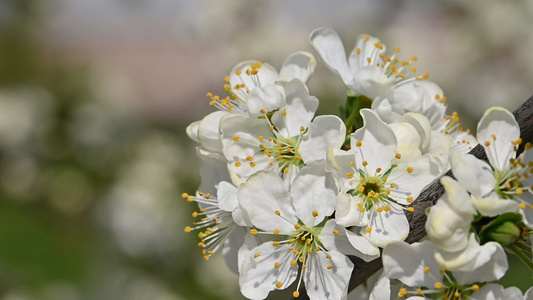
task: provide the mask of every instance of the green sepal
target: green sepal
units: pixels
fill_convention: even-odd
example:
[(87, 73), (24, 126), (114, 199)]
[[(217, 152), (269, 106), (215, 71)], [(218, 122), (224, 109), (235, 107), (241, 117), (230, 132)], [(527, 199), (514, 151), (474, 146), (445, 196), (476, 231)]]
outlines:
[(517, 241), (521, 234), (521, 227), (523, 227), (522, 216), (518, 213), (504, 213), (493, 220), (482, 229), (479, 236), (480, 236), (481, 244), (491, 241), (495, 241), (499, 243), (504, 246), (510, 245)]

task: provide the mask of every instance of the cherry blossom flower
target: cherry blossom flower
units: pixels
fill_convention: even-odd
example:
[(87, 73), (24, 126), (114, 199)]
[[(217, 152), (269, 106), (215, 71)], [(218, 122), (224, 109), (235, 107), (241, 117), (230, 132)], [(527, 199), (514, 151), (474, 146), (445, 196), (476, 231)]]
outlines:
[(244, 260), (241, 268), (239, 281), (243, 295), (253, 299), (264, 299), (270, 291), (289, 287), (293, 282), (297, 281), (293, 296), (298, 298), (300, 288), (303, 281), (310, 299), (340, 299), (347, 294), (348, 283), (353, 267), (349, 259), (338, 251), (329, 249), (322, 238), (326, 231), (332, 237), (334, 230), (334, 221), (327, 218), (333, 214), (337, 190), (333, 178), (324, 171), (323, 164), (311, 164), (301, 170), (292, 183), (290, 190), (286, 189), (281, 178), (274, 173), (262, 171), (253, 175), (239, 187), (239, 200), (256, 229), (250, 233), (262, 237), (269, 236), (274, 238), (252, 249)]
[(479, 213), (488, 216), (494, 216), (506, 212), (520, 211), (524, 217), (524, 222), (529, 226), (533, 226), (533, 196), (532, 192), (533, 180), (530, 176), (533, 165), (532, 151), (527, 151), (532, 147), (529, 143), (525, 145), (526, 151), (516, 158), (518, 148), (521, 143), (519, 126), (511, 113), (501, 107), (492, 107), (486, 111), (478, 125), (477, 138), (483, 146), (488, 158), (488, 163), (480, 160), (471, 155), (454, 154), (451, 158), (452, 171), (457, 179), (472, 195), (473, 204)]

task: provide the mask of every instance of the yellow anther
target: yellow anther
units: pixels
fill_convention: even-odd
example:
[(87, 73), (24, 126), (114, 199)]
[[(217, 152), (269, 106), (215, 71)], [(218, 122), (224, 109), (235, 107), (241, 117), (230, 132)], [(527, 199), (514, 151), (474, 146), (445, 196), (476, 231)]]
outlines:
[(282, 115), (285, 116), (287, 115), (285, 114), (287, 114), (285, 109), (284, 108), (281, 112)]
[(380, 173), (382, 170), (383, 169), (378, 167), (376, 170), (376, 173)]
[(293, 292), (293, 296), (294, 298), (298, 298), (300, 294), (298, 291), (294, 291), (296, 292)]
[(517, 187), (516, 192), (518, 195), (522, 195), (523, 193), (523, 189), (522, 188), (518, 188)]
[(235, 135), (233, 138), (234, 141), (237, 142), (239, 141), (239, 136)]
[(359, 186), (358, 189), (358, 191), (362, 193), (363, 191), (364, 193), (364, 186)]
[(279, 229), (275, 229), (273, 233), (275, 234), (273, 235), (279, 235), (280, 231)]
[(298, 155), (296, 155), (295, 158), (296, 160), (300, 161), (303, 159)]
[(234, 73), (238, 76), (240, 76), (242, 74), (241, 70), (238, 70)]
[(361, 51), (360, 48), (356, 48), (355, 50), (358, 55), (359, 55)]
[(381, 207), (379, 207), (376, 209), (378, 213), (379, 213), (383, 212), (383, 208)]
[(284, 174), (288, 174), (289, 172), (289, 168), (287, 167), (283, 170)]
[(413, 212), (416, 210), (412, 207), (408, 207), (407, 209), (409, 212)]
[[(283, 283), (278, 281), (276, 284), (277, 289), (278, 288), (281, 288), (283, 284), (281, 284)], [(275, 268), (278, 268), (279, 267), (279, 263), (276, 262), (275, 264)]]
[(254, 253), (254, 258), (256, 258), (260, 257), (260, 253), (256, 253), (255, 255)]
[(252, 235), (257, 235), (258, 233), (257, 229), (251, 229), (250, 232)]
[(347, 173), (347, 177), (349, 178), (353, 178), (354, 176), (355, 175), (351, 172), (349, 173)]
[(475, 283), (472, 287), (472, 289), (475, 293), (476, 292), (481, 288), (476, 284)]
[(238, 162), (235, 162), (235, 166), (238, 167), (240, 167), (242, 165), (240, 161), (236, 161)]
[(263, 108), (260, 110), (261, 114), (266, 114), (266, 110)]
[(393, 50), (397, 53), (401, 52), (400, 51), (400, 47), (399, 49), (398, 47)]
[(317, 211), (313, 211), (312, 213), (313, 217), (317, 217), (319, 215)]
[(412, 167), (408, 167), (407, 170), (408, 173), (412, 173), (413, 172), (413, 168)]
[(349, 163), (351, 167), (354, 167), (354, 161), (350, 161), (350, 163)]
[(302, 227), (298, 224), (295, 224), (294, 227), (297, 231), (299, 229)]
[(442, 285), (443, 286), (441, 282), (437, 282), (436, 284), (435, 282), (435, 288), (438, 289), (442, 289)]
[(423, 79), (428, 79), (429, 75), (428, 73), (424, 73), (423, 75)]
[(182, 193), (182, 198), (186, 199), (187, 198), (189, 197), (189, 194), (187, 193)]
[(336, 237), (337, 236), (339, 235), (339, 231), (335, 229), (334, 231), (333, 229), (333, 233)]
[(247, 156), (246, 159), (248, 161), (252, 161), (253, 159), (253, 157), (251, 156)]
[(211, 98), (213, 97), (213, 94), (209, 92), (209, 93), (206, 94), (206, 97)]
[(390, 206), (389, 205), (385, 205), (384, 208), (385, 211), (387, 212), (391, 210)]
[(427, 275), (430, 271), (430, 267), (425, 267), (424, 270), (424, 271)]
[(292, 265), (290, 266), (294, 266), (298, 263), (297, 262), (296, 260), (291, 260), (290, 264)]
[(366, 227), (365, 231), (367, 232), (365, 233), (371, 233), (372, 232), (372, 228), (370, 227)]
[(387, 195), (390, 195), (391, 194), (391, 190), (389, 189), (387, 189), (386, 192)]
[(419, 59), (415, 56), (413, 56), (411, 59), (411, 61), (415, 62)]
[(193, 202), (194, 200), (195, 199), (191, 196), (190, 195), (187, 199), (188, 202)]
[(333, 265), (328, 265), (327, 269), (329, 270), (333, 269)]
[(186, 226), (188, 227), (185, 227), (184, 231), (187, 233), (191, 232), (191, 230), (192, 230), (190, 226)]
[(199, 242), (198, 245), (199, 248), (201, 248), (205, 247), (205, 244), (203, 242)]
[(401, 159), (401, 154), (399, 153), (398, 152), (395, 156), (396, 159)]
[(276, 210), (275, 213), (276, 215), (280, 216), (280, 211)]
[(391, 188), (393, 188), (397, 185), (395, 183), (391, 183), (390, 187), (391, 185)]
[(521, 209), (524, 209), (528, 206), (524, 203), (520, 203), (519, 206)]
[(407, 201), (408, 203), (412, 203), (414, 200), (415, 199), (411, 196), (409, 196), (408, 198), (407, 196)]
[(192, 215), (193, 218), (195, 218), (199, 215), (198, 214), (197, 212), (193, 212)]
[(364, 212), (367, 210), (362, 206), (359, 207), (360, 212)]
[(486, 141), (484, 144), (485, 146), (489, 147), (491, 145), (490, 141)]
[(416, 67), (411, 67), (410, 71), (414, 73), (417, 71)]
[(367, 161), (363, 161), (362, 164), (365, 168), (368, 164), (368, 162)]
[(215, 95), (215, 97), (214, 95), (212, 99), (216, 101), (218, 101), (220, 99), (218, 95)]
[(365, 34), (364, 37), (365, 40), (368, 41), (369, 41), (369, 36)]
[(264, 140), (264, 136), (259, 136), (258, 139), (258, 141), (263, 142)]

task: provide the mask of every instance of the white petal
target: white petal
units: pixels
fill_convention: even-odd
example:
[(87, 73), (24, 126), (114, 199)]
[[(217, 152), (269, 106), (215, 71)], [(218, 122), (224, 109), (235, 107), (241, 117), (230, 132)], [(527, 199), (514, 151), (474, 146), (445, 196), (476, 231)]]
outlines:
[[(365, 236), (371, 243), (382, 248), (393, 242), (402, 241), (406, 238), (409, 232), (409, 223), (402, 208), (398, 205), (390, 203), (391, 210), (379, 213), (374, 210), (368, 212), (368, 214), (373, 214), (374, 218), (373, 221), (369, 221), (367, 226), (372, 228), (372, 231), (368, 234), (365, 227), (361, 229), (361, 234)], [(367, 218), (372, 219), (372, 216)]]
[(399, 122), (407, 123), (413, 126), (416, 130), (420, 138), (420, 149), (425, 153), (428, 149), (431, 142), (432, 130), (431, 125), (428, 119), (424, 115), (417, 113), (409, 112), (404, 115), (400, 118)]
[[(236, 84), (245, 84), (245, 88), (251, 91), (258, 86), (262, 87), (273, 84), (278, 77), (278, 72), (270, 64), (266, 63), (262, 63), (262, 67), (258, 69), (257, 75), (250, 76), (246, 74), (246, 69), (251, 69), (253, 65), (259, 62), (255, 60), (247, 60), (249, 61), (244, 61), (236, 65), (232, 70), (229, 76), (231, 81), (229, 83), (233, 93), (237, 95), (242, 95), (242, 90), (235, 89)], [(241, 71), (241, 75), (236, 74), (237, 71)], [(252, 78), (254, 77), (258, 78), (258, 81)], [(259, 85), (255, 84), (259, 82)]]
[[(259, 147), (261, 143), (258, 139), (259, 136), (263, 136), (267, 139), (274, 136), (273, 135), (267, 122), (262, 119), (254, 119), (241, 115), (230, 115), (222, 120), (220, 123), (220, 127), (223, 149), (223, 153), (230, 162), (245, 160), (247, 156), (254, 156), (256, 152), (260, 152)], [(238, 137), (238, 142), (235, 141), (234, 137)]]
[(244, 261), (248, 258), (249, 253), (255, 248), (262, 244), (261, 240), (258, 237), (251, 234), (247, 231), (247, 232), (244, 237), (244, 242), (238, 251), (238, 265), (239, 273), (241, 272), (240, 270)]
[(501, 199), (496, 193), (492, 193), (488, 196), (483, 198), (472, 195), (471, 200), (477, 211), (481, 214), (485, 216), (492, 217), (507, 212), (515, 212), (519, 210), (517, 202), (512, 200), (506, 199)]
[(522, 300), (524, 299), (519, 289), (515, 287), (512, 289), (508, 289), (510, 288), (504, 290), (503, 286), (497, 284), (491, 283), (479, 288), (481, 289), (469, 296), (473, 299), (496, 300)]
[[(277, 289), (276, 285), (277, 281), (282, 283), (281, 289), (287, 288), (297, 277), (298, 271), (298, 266), (291, 266), (290, 259), (292, 253), (288, 244), (283, 244), (275, 248), (272, 242), (266, 242), (251, 250), (241, 266), (239, 281), (242, 294), (246, 297), (252, 299), (265, 299), (270, 291)], [(277, 261), (281, 265), (277, 268), (273, 267)], [(256, 254), (260, 255), (255, 259)]]
[[(390, 197), (402, 204), (409, 204), (406, 197), (412, 197), (416, 199), (426, 186), (433, 182), (440, 174), (439, 164), (427, 156), (423, 156), (418, 159), (411, 162), (399, 164), (390, 172), (387, 182), (389, 184), (395, 183), (396, 187), (392, 189)], [(408, 171), (409, 167), (413, 170), (409, 173)]]
[(470, 154), (463, 154), (457, 151), (452, 154), (450, 158), (452, 172), (459, 182), (470, 192), (478, 197), (483, 197), (488, 195), (493, 190), (497, 183), (494, 177), (491, 167), (484, 161), (478, 159), (474, 156)]
[(349, 173), (353, 173), (354, 169), (350, 166), (350, 162), (355, 160), (355, 154), (354, 150), (346, 151), (333, 147), (329, 147), (326, 154), (327, 156), (327, 163), (326, 170), (332, 173), (336, 179), (341, 182), (349, 181), (347, 175)]
[(268, 113), (286, 105), (282, 95), (276, 86), (272, 84), (273, 85), (268, 85), (261, 88), (257, 88), (250, 92), (247, 97), (246, 101), (248, 109), (248, 113), (252, 116), (261, 116), (264, 114), (260, 111), (264, 109)]
[(316, 66), (316, 59), (311, 53), (303, 51), (299, 51), (289, 56), (285, 61), (280, 71), (279, 77), (292, 77), (297, 78), (304, 82), (307, 82), (313, 73)]
[(348, 64), (345, 51), (344, 46), (340, 38), (336, 32), (330, 28), (320, 28), (313, 31), (310, 36), (311, 44), (328, 68), (341, 77), (341, 78), (346, 85), (352, 80), (353, 76)]
[[(379, 54), (385, 53), (386, 47), (378, 38), (364, 34), (360, 34), (356, 40), (356, 43), (350, 55), (349, 60), (349, 65), (352, 70), (356, 70), (368, 64), (367, 58), (371, 57), (372, 61), (374, 61), (379, 58)], [(382, 43), (382, 49), (377, 49), (375, 45), (377, 43)], [(359, 49), (359, 54), (357, 53), (357, 49)]]
[(282, 136), (289, 137), (298, 136), (301, 131), (301, 127), (307, 128), (313, 118), (318, 106), (318, 100), (315, 96), (310, 96), (306, 86), (303, 82), (298, 79), (292, 79), (288, 81), (278, 81), (277, 84), (281, 89), (286, 103), (284, 110), (286, 111), (286, 116), (282, 115), (281, 111), (275, 112), (272, 117), (272, 121)]
[(244, 227), (236, 226), (232, 231), (224, 242), (223, 253), (226, 263), (231, 271), (238, 274), (239, 267), (239, 263), (238, 258), (239, 250), (244, 242), (247, 231)]
[(393, 131), (395, 135), (398, 140), (398, 153), (400, 153), (402, 158), (402, 162), (407, 162), (415, 160), (422, 155), (421, 148), (421, 138), (416, 129), (410, 124), (403, 122), (396, 122), (389, 125)]
[(530, 288), (526, 291), (526, 292), (524, 296), (524, 300), (533, 300), (533, 287), (532, 287)]
[[(520, 129), (513, 115), (505, 109), (500, 107), (492, 107), (486, 111), (478, 124), (477, 135), (477, 139), (484, 147), (490, 163), (498, 170), (504, 170), (509, 164), (509, 159), (515, 157), (515, 153), (512, 142), (518, 139), (520, 135)], [(491, 146), (486, 146), (487, 141)], [(493, 134), (496, 138), (494, 140)]]
[[(440, 266), (434, 258), (434, 254), (436, 251), (435, 246), (429, 241), (425, 241), (410, 245), (404, 242), (398, 242), (388, 245), (384, 250), (382, 256), (385, 274), (389, 279), (398, 279), (406, 285), (414, 287), (418, 286), (433, 287), (436, 282), (442, 281), (443, 276), (440, 272)], [(429, 267), (429, 273), (424, 272), (424, 267)]]
[(326, 154), (329, 147), (340, 148), (345, 140), (346, 128), (341, 119), (336, 116), (330, 115), (324, 116), (317, 116), (311, 123), (299, 147), (301, 158), (307, 163), (313, 161), (326, 159)]
[(353, 80), (346, 85), (353, 91), (358, 94), (362, 94), (371, 99), (378, 97), (383, 97), (387, 94), (390, 89), (394, 84), (395, 80), (393, 76), (386, 75), (382, 67), (375, 65), (369, 65), (358, 69), (353, 76)]
[(353, 255), (358, 257), (367, 262), (375, 259), (380, 256), (379, 248), (373, 245), (364, 237), (348, 230), (341, 226), (337, 225), (333, 219), (327, 222), (321, 232), (319, 239), (328, 250), (333, 250), (338, 251), (346, 255)]
[(227, 164), (226, 160), (221, 153), (213, 152), (197, 146), (197, 154), (201, 159), (203, 163), (199, 171), (201, 179), (201, 183), (198, 189), (200, 191), (214, 195), (218, 192), (216, 189), (219, 182), (224, 181), (231, 181), (230, 175), (228, 171)]
[(222, 209), (226, 211), (230, 212), (236, 209), (239, 205), (238, 198), (238, 191), (236, 187), (232, 184), (224, 181), (219, 183), (219, 186), (217, 192), (218, 206)]
[(198, 139), (201, 145), (207, 149), (218, 152), (222, 152), (222, 145), (219, 136), (219, 125), (222, 118), (228, 115), (228, 113), (224, 111), (217, 111), (209, 114), (201, 120), (198, 129)]
[(347, 227), (354, 226), (365, 226), (368, 222), (367, 213), (361, 212), (357, 204), (364, 204), (363, 200), (356, 196), (347, 195), (344, 191), (338, 194), (335, 210), (336, 211), (335, 218), (336, 222), (340, 225)]
[(199, 143), (198, 135), (198, 131), (201, 120), (197, 121), (196, 121), (187, 126), (186, 131), (187, 135), (194, 141)]
[[(307, 263), (307, 268), (304, 279), (305, 287), (308, 295), (311, 300), (319, 300), (326, 299), (330, 300), (341, 299), (347, 292), (349, 282), (353, 268), (353, 263), (344, 255), (335, 251), (328, 251), (326, 255), (323, 250), (309, 255)], [(328, 254), (332, 257), (329, 259), (325, 256)], [(327, 269), (330, 264), (334, 268)]]
[(504, 276), (508, 268), (507, 256), (501, 245), (496, 242), (489, 242), (479, 247), (479, 253), (475, 258), (475, 263), (468, 270), (462, 271), (454, 271), (453, 274), (459, 284), (471, 284), (475, 282), (487, 282), (497, 280)]
[(290, 193), (293, 200), (293, 205), (296, 211), (297, 216), (303, 223), (309, 227), (315, 226), (319, 224), (326, 218), (332, 215), (334, 211), (337, 193), (337, 188), (334, 179), (330, 173), (326, 172), (324, 163), (315, 163), (306, 166), (299, 171), (292, 183)]
[[(363, 161), (367, 161), (368, 165), (366, 166), (367, 174), (374, 175), (376, 174), (376, 169), (388, 170), (397, 152), (397, 140), (391, 128), (381, 120), (375, 112), (369, 109), (363, 109), (360, 111), (364, 121), (364, 126), (356, 131), (352, 134), (352, 148), (358, 153), (355, 157), (360, 158), (355, 162), (360, 169), (366, 169), (362, 165)], [(356, 141), (362, 141), (362, 147), (356, 147), (355, 145)]]
[[(246, 211), (252, 223), (257, 227), (268, 232), (272, 232), (277, 229), (284, 233), (289, 233), (294, 230), (294, 226), (298, 221), (291, 203), (290, 194), (285, 190), (282, 179), (273, 173), (269, 172), (260, 171), (249, 178), (246, 183), (239, 186), (239, 201), (241, 205)], [(275, 211), (280, 213), (279, 217)]]
[(382, 274), (376, 283), (372, 290), (369, 300), (387, 300), (391, 299), (391, 292), (390, 279), (385, 276), (382, 276), (385, 274)]

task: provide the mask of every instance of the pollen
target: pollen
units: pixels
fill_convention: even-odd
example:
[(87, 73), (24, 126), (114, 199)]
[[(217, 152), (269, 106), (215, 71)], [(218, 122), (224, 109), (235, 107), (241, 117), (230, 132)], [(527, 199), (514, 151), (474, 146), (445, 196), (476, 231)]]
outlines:
[(369, 36), (365, 34), (364, 37), (365, 40), (368, 41), (369, 41)]
[(291, 260), (290, 264), (292, 265), (290, 266), (294, 266), (298, 263), (297, 262), (296, 260)]
[(442, 289), (443, 284), (441, 282), (437, 282), (436, 284), (435, 282), (435, 288), (438, 289)]
[(413, 212), (416, 210), (412, 207), (408, 207), (407, 209), (409, 212)]
[(520, 203), (519, 206), (521, 209), (524, 209), (528, 206), (524, 203)]
[(353, 178), (354, 176), (355, 175), (351, 172), (349, 173), (347, 173), (347, 177), (349, 178)]
[(472, 286), (472, 290), (475, 292), (476, 292), (480, 289), (479, 285), (475, 284)]
[[(275, 268), (279, 268), (280, 264), (277, 262), (275, 262), (274, 266)], [(277, 282), (280, 283), (282, 282)]]
[(328, 265), (327, 269), (329, 270), (333, 269), (333, 265)]
[(188, 226), (186, 227), (185, 227), (184, 231), (187, 233), (191, 232), (191, 228), (192, 227)]
[(372, 232), (372, 228), (370, 227), (368, 227), (365, 229), (366, 233), (371, 233)]
[(280, 231), (279, 229), (275, 229), (273, 233), (275, 234), (273, 235), (279, 235)]
[(287, 113), (285, 109), (281, 111), (281, 114), (284, 116), (286, 116)]
[(256, 253), (255, 255), (254, 253), (254, 258), (257, 258), (261, 256), (260, 253)]
[(283, 170), (284, 174), (288, 174), (289, 172), (289, 168), (287, 167)]
[(367, 61), (369, 64), (372, 62), (372, 59), (369, 57), (368, 56)]
[(399, 153), (398, 152), (395, 156), (396, 159), (401, 159), (401, 154)]
[(376, 170), (376, 173), (380, 173), (382, 170), (383, 169), (378, 167)]
[(335, 229), (334, 231), (333, 229), (333, 233), (336, 237), (337, 236), (339, 235), (339, 231)]
[(313, 211), (312, 213), (313, 217), (317, 217), (319, 215), (317, 211)]
[(355, 49), (357, 54), (359, 55), (361, 51), (360, 48), (357, 48)]
[(275, 213), (276, 215), (280, 216), (280, 211), (276, 210)]
[(487, 141), (483, 144), (488, 147), (491, 145), (491, 142), (489, 141)]
[(368, 162), (367, 161), (363, 161), (362, 164), (365, 168), (368, 164)]
[(235, 166), (238, 167), (240, 167), (242, 165), (240, 161), (236, 161), (238, 162), (235, 162)]
[(408, 198), (407, 196), (407, 201), (408, 203), (412, 203), (414, 201), (413, 197), (409, 196)]
[(430, 271), (430, 267), (425, 267), (424, 270), (424, 271), (427, 275)]
[(279, 242), (278, 241), (274, 241), (273, 244), (274, 247), (279, 247)]
[(238, 76), (240, 76), (242, 73), (242, 71), (240, 70), (238, 70), (234, 73)]
[(266, 110), (263, 108), (260, 110), (261, 114), (266, 114)]
[(412, 167), (408, 167), (407, 170), (408, 173), (412, 173), (413, 172), (413, 168)]
[(384, 208), (385, 211), (387, 212), (391, 210), (390, 206), (389, 205), (385, 205)]
[(258, 233), (257, 229), (251, 229), (250, 232), (252, 235), (257, 235)]
[(187, 193), (182, 193), (182, 198), (186, 199), (187, 198), (189, 197), (189, 194)]
[(253, 157), (251, 156), (247, 156), (246, 159), (248, 161), (252, 161), (253, 159)]
[(294, 227), (297, 231), (299, 229), (302, 227), (298, 224), (295, 224)]

